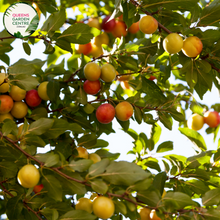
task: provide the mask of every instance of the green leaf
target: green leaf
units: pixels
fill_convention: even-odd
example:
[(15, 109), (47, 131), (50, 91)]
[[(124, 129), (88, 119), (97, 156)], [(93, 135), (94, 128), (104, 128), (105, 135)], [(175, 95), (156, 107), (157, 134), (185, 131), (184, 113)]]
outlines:
[(30, 134), (27, 134), (23, 139), (26, 143), (28, 145), (34, 145), (38, 147), (44, 147), (46, 145), (42, 138), (41, 138), (38, 136)]
[(167, 129), (172, 130), (172, 124), (173, 124), (171, 116), (167, 113), (163, 112), (158, 112), (158, 115), (161, 122)]
[(88, 170), (89, 168), (93, 163), (93, 161), (89, 159), (81, 159), (76, 161), (72, 160), (69, 165), (72, 169), (76, 171), (81, 172)]
[(118, 62), (123, 69), (126, 70), (132, 70), (137, 71), (138, 69), (138, 67), (137, 60), (131, 57), (127, 56), (120, 56), (118, 60)]
[(58, 43), (60, 39), (67, 41), (71, 43), (80, 44), (85, 44), (89, 43), (92, 38), (93, 38), (93, 34), (91, 33), (91, 29), (88, 25), (81, 23), (76, 23), (67, 28), (58, 38)]
[(44, 215), (46, 218), (46, 219), (57, 220), (58, 220), (59, 216), (59, 214), (57, 210), (55, 209), (45, 208), (41, 210), (40, 209), (40, 213)]
[(1, 55), (7, 52), (10, 52), (13, 48), (10, 44), (6, 43), (0, 42), (0, 53)]
[(18, 169), (17, 165), (13, 162), (9, 161), (2, 161), (4, 162), (0, 162), (0, 169), (1, 177), (2, 175), (5, 179), (8, 178), (14, 178), (16, 176)]
[(133, 184), (148, 177), (148, 174), (142, 169), (138, 165), (124, 161), (120, 161), (118, 162), (112, 161), (106, 168), (106, 172), (101, 175), (105, 180), (113, 184), (118, 185), (123, 185), (128, 186)]
[(91, 186), (94, 191), (101, 194), (105, 194), (108, 190), (108, 185), (101, 179), (96, 179), (92, 181), (91, 182)]
[(191, 140), (197, 147), (203, 151), (207, 150), (207, 147), (203, 138), (198, 132), (188, 128), (179, 128), (179, 131)]
[(190, 69), (187, 71), (186, 72), (186, 80), (190, 88), (193, 88), (197, 83), (198, 74), (196, 70), (194, 69), (193, 68), (193, 64)]
[(47, 129), (44, 134), (46, 136), (50, 139), (55, 139), (57, 138), (67, 130), (68, 130), (69, 126), (69, 124), (66, 120), (62, 119), (48, 119), (55, 122), (53, 124), (51, 121), (51, 126), (47, 128)]
[(56, 201), (62, 201), (62, 187), (59, 181), (60, 180), (57, 180), (54, 176), (50, 175), (44, 175), (42, 181), (43, 186), (44, 184), (44, 188), (47, 192), (47, 194), (48, 196)]
[(29, 131), (31, 133), (36, 135), (40, 135), (43, 134), (49, 129), (53, 126), (54, 122), (54, 120), (53, 119), (41, 118), (30, 124)]
[(144, 77), (142, 77), (142, 88), (143, 92), (147, 94), (147, 95), (150, 99), (154, 99), (154, 101), (156, 100), (161, 104), (166, 102), (167, 100), (167, 99), (164, 95), (160, 89), (153, 81), (149, 80)]
[(50, 31), (51, 32), (57, 31), (64, 23), (66, 19), (66, 12), (64, 8), (61, 9), (61, 10), (50, 15), (48, 19), (46, 21), (41, 29), (43, 31), (47, 31), (49, 35)]
[[(78, 194), (81, 195), (85, 194), (87, 191), (85, 185), (81, 183), (68, 179), (62, 176), (60, 176), (59, 179), (62, 184), (63, 189), (63, 193), (70, 195)], [(68, 171), (62, 170), (62, 172), (71, 177), (82, 182), (85, 180), (78, 174), (80, 173), (76, 173)]]
[(23, 43), (22, 42), (23, 48), (26, 54), (29, 55), (31, 54), (31, 49), (28, 43), (24, 42)]
[[(127, 188), (135, 191), (143, 191), (148, 189), (152, 184), (152, 179), (150, 178), (146, 178), (146, 179), (139, 181), (133, 185), (132, 185)], [(149, 173), (148, 175), (150, 176), (151, 174)]]
[(84, 105), (88, 104), (87, 103), (87, 95), (83, 89), (84, 88), (80, 87), (77, 93), (77, 97), (76, 98), (78, 102)]
[(137, 132), (130, 128), (125, 132), (127, 133), (135, 140), (137, 140), (139, 136)]
[(6, 54), (0, 54), (0, 60), (1, 60), (9, 66), (10, 64), (10, 59), (8, 55)]
[(155, 177), (153, 182), (153, 186), (157, 189), (158, 189), (161, 195), (163, 194), (165, 183), (167, 179), (167, 177), (166, 172), (160, 172), (162, 173), (158, 173)]
[(127, 208), (125, 204), (121, 201), (117, 200), (114, 200), (115, 206), (115, 211), (119, 213), (123, 213), (121, 214), (126, 215), (127, 213)]
[(3, 126), (2, 125), (2, 130), (3, 136), (6, 136), (10, 133), (17, 128), (17, 126), (15, 122), (16, 121), (13, 121), (9, 119), (10, 120), (5, 120)]
[(135, 119), (139, 125), (140, 124), (142, 123), (142, 113), (140, 109), (141, 108), (139, 108), (135, 106), (134, 109), (134, 113)]
[(203, 9), (201, 14), (200, 21), (201, 22), (199, 22), (201, 26), (218, 25), (218, 23), (216, 19), (217, 16), (219, 16), (220, 10), (220, 5), (218, 1), (213, 1), (213, 2)]
[(60, 217), (60, 220), (95, 220), (97, 217), (83, 210), (74, 210), (67, 212), (67, 213)]
[(201, 179), (202, 180), (206, 181), (210, 179), (210, 177), (209, 172), (206, 171), (202, 169), (188, 169), (182, 173), (182, 177), (193, 178)]
[(45, 162), (44, 166), (49, 167), (51, 167), (59, 163), (60, 159), (60, 158), (58, 154), (52, 154), (54, 155), (50, 155), (49, 158), (48, 156)]
[(137, 194), (138, 199), (139, 199), (148, 205), (154, 207), (156, 207), (161, 198), (161, 196), (158, 190), (152, 190), (152, 188), (147, 189), (149, 190), (142, 191), (138, 191)]
[(120, 153), (110, 153), (108, 150), (102, 149), (98, 150), (95, 152), (102, 158), (108, 158), (114, 160), (118, 159), (118, 158), (120, 155)]
[(159, 153), (165, 152), (173, 150), (173, 142), (171, 141), (167, 141), (162, 143), (158, 146), (158, 147), (156, 152)]
[(171, 202), (171, 203), (177, 207), (174, 208), (180, 209), (186, 207), (186, 206), (195, 205), (195, 202), (191, 199), (189, 195), (186, 194), (181, 192), (167, 192), (165, 196), (163, 197), (163, 201), (165, 204), (165, 206)]
[(17, 219), (18, 215), (19, 217), (21, 213), (23, 208), (23, 204), (21, 194), (20, 196), (16, 196), (9, 199), (6, 205), (6, 213), (8, 218), (11, 219)]
[(47, 93), (50, 99), (50, 101), (55, 101), (59, 99), (60, 91), (60, 86), (59, 82), (55, 81), (49, 81), (49, 83), (47, 85)]
[(194, 192), (198, 194), (203, 194), (208, 191), (209, 191), (209, 187), (206, 185), (204, 181), (202, 181), (195, 179), (191, 179), (193, 180), (189, 180), (184, 183), (188, 186), (189, 186), (190, 189)]
[(109, 165), (110, 161), (110, 160), (106, 158), (107, 159), (102, 159), (101, 161), (91, 165), (89, 169), (88, 175), (94, 177), (92, 176), (97, 176), (103, 173), (104, 173), (105, 170), (108, 165)]
[(202, 198), (202, 202), (204, 206), (211, 206), (219, 204), (220, 200), (220, 190), (218, 187), (217, 189), (213, 189), (206, 192)]
[(23, 74), (18, 74), (20, 75), (16, 75), (13, 80), (10, 81), (12, 82), (16, 82), (16, 85), (21, 88), (27, 91), (34, 89), (36, 89), (36, 88), (39, 83), (37, 79), (35, 77)]
[(41, 118), (47, 118), (48, 112), (47, 114), (47, 109), (43, 107), (40, 107), (33, 109), (31, 113), (31, 117), (35, 120), (37, 120)]
[(39, 59), (34, 59), (33, 61), (29, 61), (24, 59), (21, 59), (19, 60), (11, 66), (9, 68), (9, 73), (12, 75), (16, 75), (20, 74), (27, 75), (31, 75), (35, 73), (35, 71), (39, 71), (43, 65), (44, 65), (46, 61), (43, 61)]
[(181, 122), (185, 120), (185, 118), (183, 114), (175, 110), (176, 109), (171, 109), (170, 111), (170, 115), (177, 121)]
[(75, 123), (69, 123), (69, 130), (70, 130), (74, 133), (84, 133), (85, 132), (79, 124)]
[(152, 157), (149, 157), (143, 160), (144, 165), (145, 165), (150, 168), (157, 170), (159, 172), (161, 172), (161, 169), (157, 159)]
[(82, 136), (82, 137), (78, 139), (78, 146), (84, 146), (86, 148), (90, 148), (96, 144), (97, 142), (97, 137), (95, 133), (90, 133), (92, 134), (86, 134)]

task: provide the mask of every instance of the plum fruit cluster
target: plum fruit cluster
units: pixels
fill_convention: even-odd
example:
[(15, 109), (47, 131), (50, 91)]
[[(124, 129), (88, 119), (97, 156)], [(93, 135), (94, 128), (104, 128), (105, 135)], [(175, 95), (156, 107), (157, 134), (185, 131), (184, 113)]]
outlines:
[(47, 94), (47, 87), (48, 81), (43, 82), (39, 85), (37, 89), (34, 89), (27, 91), (15, 85), (10, 86), (7, 80), (5, 73), (0, 73), (0, 93), (1, 91), (0, 99), (1, 103), (0, 108), (0, 122), (2, 122), (6, 119), (12, 119), (10, 120), (18, 119), (22, 119), (27, 115), (29, 106), (31, 108), (36, 107), (40, 104), (42, 100), (49, 100), (49, 98)]
[(114, 17), (112, 20), (110, 15), (107, 15), (100, 23), (100, 19), (97, 17), (88, 19), (87, 25), (91, 27), (96, 28), (103, 31), (101, 34), (95, 37), (94, 38), (93, 42), (90, 42), (86, 44), (83, 44), (77, 45), (76, 51), (81, 54), (81, 53), (85, 55), (96, 57), (97, 57), (103, 54), (102, 44), (103, 45), (109, 45), (110, 39), (109, 41), (109, 37), (120, 38), (123, 36), (127, 36), (128, 32), (132, 34), (136, 34), (139, 30), (139, 21), (135, 23), (134, 23), (128, 28), (123, 20), (123, 16), (121, 16), (115, 19)]
[(217, 127), (220, 123), (220, 116), (218, 112), (216, 111), (206, 111), (203, 116), (200, 115), (196, 113), (192, 114), (187, 121), (187, 124), (190, 129), (196, 130), (196, 131), (201, 129), (205, 123), (210, 127), (213, 128)]

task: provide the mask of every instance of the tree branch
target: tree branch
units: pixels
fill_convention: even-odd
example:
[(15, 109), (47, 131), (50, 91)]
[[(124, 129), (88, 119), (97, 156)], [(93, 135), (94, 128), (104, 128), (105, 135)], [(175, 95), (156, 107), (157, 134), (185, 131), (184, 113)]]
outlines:
[[(52, 43), (48, 40), (47, 40), (45, 36), (42, 36), (39, 35), (35, 36), (30, 36), (27, 38), (41, 39), (48, 43)], [(18, 38), (13, 36), (10, 36), (6, 37), (1, 37), (0, 40), (2, 41), (6, 39), (19, 39), (23, 40), (23, 38)]]

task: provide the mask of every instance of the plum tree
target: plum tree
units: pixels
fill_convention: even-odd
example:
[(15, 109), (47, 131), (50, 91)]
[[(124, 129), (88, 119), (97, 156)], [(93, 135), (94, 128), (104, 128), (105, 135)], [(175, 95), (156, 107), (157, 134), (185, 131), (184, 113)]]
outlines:
[[(204, 219), (219, 220), (220, 212), (220, 182), (219, 117), (220, 107), (216, 91), (220, 90), (220, 55), (219, 14), (220, 2), (208, 0), (155, 1), (119, 0), (114, 3), (106, 0), (101, 1), (45, 0), (43, 1), (26, 1), (26, 5), (35, 3), (38, 7), (41, 18), (40, 23), (34, 18), (28, 28), (32, 34), (28, 37), (22, 38), (18, 31), (14, 37), (7, 32), (7, 25), (0, 25), (0, 179), (0, 217), (8, 220), (19, 219), (25, 220), (46, 219), (122, 219)], [(19, 1), (5, 0), (0, 2), (0, 12), (4, 21), (10, 16), (10, 11), (5, 12), (8, 6)], [(90, 208), (87, 212), (78, 207), (77, 201), (87, 200)], [(31, 165), (31, 175), (21, 175), (21, 171), (27, 164)], [(11, 15), (16, 22), (24, 17), (24, 12)], [(34, 183), (33, 174), (37, 169), (40, 174)], [(91, 212), (91, 202), (94, 198), (95, 205)], [(39, 25), (34, 33), (30, 29)]]
[(107, 219), (111, 217), (114, 214), (115, 208), (114, 202), (109, 198), (102, 196), (100, 196), (96, 198), (93, 202), (93, 211), (96, 216), (103, 219)]

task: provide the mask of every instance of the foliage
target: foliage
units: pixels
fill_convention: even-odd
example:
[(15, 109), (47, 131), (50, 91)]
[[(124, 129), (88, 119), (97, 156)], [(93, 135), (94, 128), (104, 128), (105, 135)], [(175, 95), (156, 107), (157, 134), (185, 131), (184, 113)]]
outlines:
[[(47, 91), (50, 101), (42, 101), (37, 108), (30, 108), (25, 118), (12, 121), (8, 119), (1, 123), (0, 158), (0, 214), (7, 214), (8, 219), (46, 219), (50, 220), (65, 219), (99, 219), (92, 213), (75, 209), (76, 199), (96, 193), (112, 198), (116, 208), (112, 219), (121, 219), (125, 217), (134, 220), (139, 218), (138, 209), (145, 206), (156, 211), (160, 219), (197, 219), (218, 220), (220, 215), (220, 149), (208, 150), (204, 139), (198, 132), (187, 128), (185, 115), (186, 109), (202, 115), (209, 107), (202, 105), (193, 98), (192, 93), (197, 93), (201, 99), (213, 86), (220, 90), (220, 49), (219, 20), (220, 2), (216, 0), (205, 1), (195, 0), (144, 0), (140, 3), (134, 0), (127, 1), (118, 0), (114, 1), (60, 0), (60, 6), (53, 0), (37, 0), (30, 2), (35, 2), (45, 17), (44, 25), (31, 36), (23, 39), (15, 39), (4, 30), (0, 34), (0, 60), (6, 64), (0, 68), (8, 74), (9, 85), (16, 85), (27, 91), (36, 88), (42, 81), (49, 81)], [(117, 160), (120, 155), (111, 153), (111, 149), (107, 149), (109, 143), (99, 137), (104, 133), (110, 135), (115, 132), (112, 127), (112, 123), (102, 124), (97, 121), (95, 113), (100, 104), (108, 102), (115, 106), (123, 100), (130, 102), (134, 108), (134, 113), (131, 119), (139, 124), (144, 123), (152, 126), (150, 137), (143, 133), (139, 134), (130, 127), (129, 121), (118, 121), (124, 131), (133, 138), (134, 148), (129, 153), (136, 155), (136, 161), (130, 162)], [(110, 44), (103, 46), (105, 54), (95, 57), (78, 54), (74, 44), (88, 44), (94, 36), (100, 35), (100, 31), (87, 25), (87, 20), (91, 17), (102, 17), (110, 13), (115, 19), (123, 13), (123, 20), (128, 27), (146, 14), (151, 14), (159, 23), (159, 29), (151, 35), (145, 35), (139, 31), (135, 34), (128, 33), (124, 38), (114, 38), (109, 32)], [(102, 82), (101, 92), (94, 96), (88, 96), (83, 89), (84, 76), (83, 69), (86, 63), (96, 61), (100, 66), (108, 62), (113, 65), (119, 74), (116, 79), (125, 74), (133, 76), (129, 81), (130, 90), (124, 90), (119, 82), (108, 83)], [(150, 153), (154, 150), (159, 154), (173, 149), (173, 143), (171, 139), (158, 144), (162, 130), (157, 122), (161, 122), (167, 129), (172, 130), (173, 120), (179, 121), (179, 131), (196, 145), (196, 154), (188, 158), (181, 155), (167, 154), (160, 161)], [(185, 38), (193, 35), (202, 39), (203, 49), (197, 58), (190, 58), (181, 53), (170, 55), (163, 50), (162, 41), (171, 32), (178, 32)], [(28, 163), (37, 165), (41, 175), (40, 182), (45, 186), (40, 193), (34, 194), (33, 188), (27, 189), (18, 184), (17, 177), (18, 170)], [(30, 55), (32, 47), (37, 47), (39, 41), (44, 41), (45, 49), (42, 53), (47, 54), (47, 60), (36, 59), (32, 60), (19, 59), (16, 63), (11, 64), (7, 53), (13, 50), (12, 41), (21, 41), (25, 52)], [(101, 161), (93, 164), (92, 160), (77, 157), (77, 145), (97, 153), (101, 157)], [(0, 1), (0, 9), (3, 13), (9, 5), (18, 1), (12, 0)], [(214, 134), (215, 140), (219, 127), (207, 129), (207, 134)], [(46, 153), (38, 153), (38, 148), (44, 148), (48, 144), (51, 150)], [(171, 84), (170, 80), (171, 74), (182, 83)], [(69, 59), (64, 58), (57, 64), (57, 59), (68, 53), (72, 55)], [(18, 137), (18, 126), (24, 122), (22, 133)], [(219, 104), (213, 103), (212, 108), (219, 112)], [(156, 81), (149, 80), (151, 75), (157, 77)], [(18, 139), (12, 140), (8, 134), (14, 135)], [(85, 23), (76, 23), (82, 19)], [(164, 197), (164, 188), (167, 192)]]

